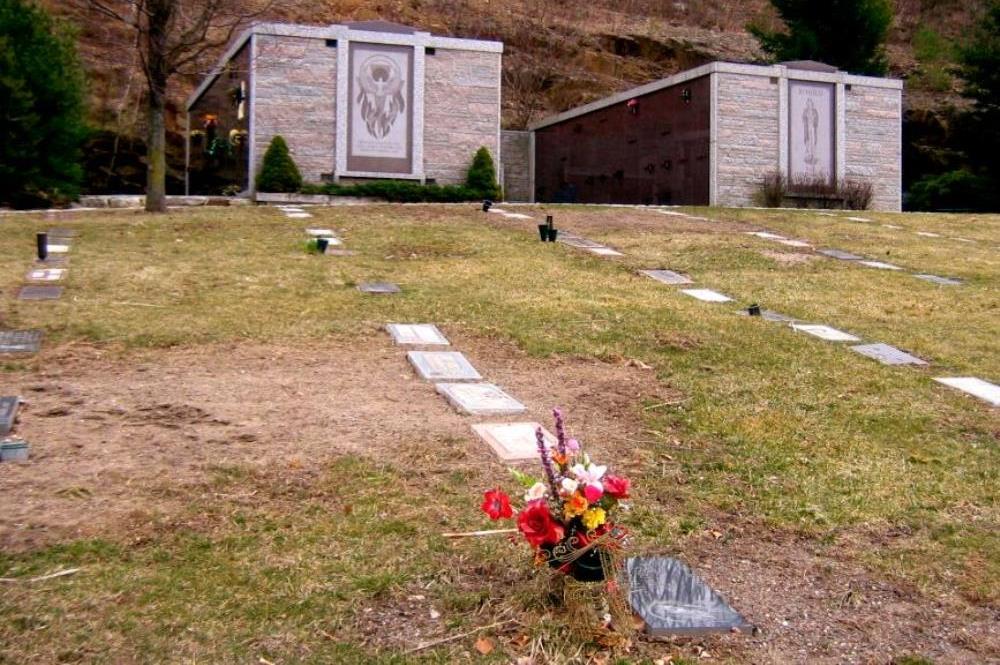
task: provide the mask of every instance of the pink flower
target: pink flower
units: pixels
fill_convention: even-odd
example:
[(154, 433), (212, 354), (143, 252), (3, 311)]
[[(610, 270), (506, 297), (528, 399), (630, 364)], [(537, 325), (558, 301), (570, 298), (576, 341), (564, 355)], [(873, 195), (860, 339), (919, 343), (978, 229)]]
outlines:
[(626, 478), (610, 475), (604, 478), (603, 483), (604, 489), (606, 493), (616, 499), (629, 499), (630, 480)]
[(604, 493), (604, 489), (600, 483), (595, 484), (587, 484), (584, 489), (584, 494), (589, 503), (595, 503), (600, 500)]
[(566, 441), (566, 449), (571, 452), (579, 452), (581, 447), (579, 443), (575, 438), (572, 438)]

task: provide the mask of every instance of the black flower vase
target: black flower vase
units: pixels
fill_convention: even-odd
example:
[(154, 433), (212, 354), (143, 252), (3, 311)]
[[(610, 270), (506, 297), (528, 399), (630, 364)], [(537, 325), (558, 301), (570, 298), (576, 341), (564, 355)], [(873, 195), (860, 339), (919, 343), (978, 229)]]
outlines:
[(558, 229), (552, 228), (548, 228), (548, 240), (551, 242), (556, 242), (558, 234)]
[(540, 236), (540, 239), (543, 243), (549, 239), (549, 228), (547, 224), (539, 224), (538, 228)]
[(570, 562), (563, 561), (553, 556), (553, 549), (560, 550), (568, 545), (569, 537), (561, 542), (555, 547), (543, 547), (542, 550), (550, 557), (548, 561), (549, 566), (581, 582), (599, 582), (605, 579), (604, 569), (598, 547), (591, 548)]
[(329, 244), (327, 239), (323, 238), (319, 238), (316, 243), (317, 249), (320, 254), (325, 254), (327, 250)]

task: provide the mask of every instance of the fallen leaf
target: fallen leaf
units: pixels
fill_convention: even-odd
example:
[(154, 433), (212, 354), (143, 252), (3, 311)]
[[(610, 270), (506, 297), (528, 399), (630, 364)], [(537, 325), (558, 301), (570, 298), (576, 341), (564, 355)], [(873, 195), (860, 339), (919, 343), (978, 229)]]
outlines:
[(477, 639), (474, 646), (477, 651), (482, 655), (487, 655), (495, 649), (493, 641), (489, 638), (484, 636)]

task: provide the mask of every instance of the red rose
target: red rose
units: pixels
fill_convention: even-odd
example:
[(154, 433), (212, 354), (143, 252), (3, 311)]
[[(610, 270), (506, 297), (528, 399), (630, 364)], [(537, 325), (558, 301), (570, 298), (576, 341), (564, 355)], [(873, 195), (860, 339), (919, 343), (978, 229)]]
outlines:
[(510, 503), (509, 497), (501, 490), (497, 488), (488, 491), (484, 493), (484, 500), (481, 509), (493, 520), (504, 519), (512, 517), (513, 513)]
[(517, 520), (518, 528), (532, 547), (538, 548), (543, 545), (554, 545), (564, 538), (564, 529), (561, 523), (554, 520), (548, 507), (543, 498), (527, 503), (518, 515)]
[(605, 493), (616, 499), (629, 499), (630, 479), (608, 475), (603, 478), (603, 484)]

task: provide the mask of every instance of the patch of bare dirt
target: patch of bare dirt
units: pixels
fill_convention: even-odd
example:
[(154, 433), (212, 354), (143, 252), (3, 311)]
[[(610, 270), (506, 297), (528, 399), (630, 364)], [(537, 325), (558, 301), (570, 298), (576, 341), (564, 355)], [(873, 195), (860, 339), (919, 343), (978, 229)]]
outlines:
[[(32, 444), (29, 463), (0, 465), (0, 489), (7, 502), (0, 520), (0, 547), (9, 550), (31, 548), (69, 538), (105, 535), (135, 511), (169, 514), (184, 504), (182, 488), (204, 482), (214, 469), (243, 465), (267, 467), (295, 462), (306, 468), (317, 468), (338, 454), (357, 453), (378, 457), (397, 456), (402, 442), (434, 438), (461, 442), (465, 454), (480, 460), (491, 455), (469, 427), (485, 419), (460, 415), (435, 393), (433, 385), (416, 377), (400, 347), (393, 347), (386, 334), (373, 329), (365, 341), (289, 346), (241, 344), (119, 354), (97, 348), (76, 346), (48, 352), (36, 371), (6, 374), (7, 390), (24, 398), (16, 433)], [(502, 386), (530, 408), (521, 418), (550, 424), (550, 407), (571, 404), (573, 429), (597, 450), (634, 434), (640, 427), (641, 402), (662, 392), (652, 371), (588, 359), (530, 359), (512, 347), (486, 340), (466, 339), (450, 329), (448, 335), (487, 379)]]
[(808, 263), (824, 258), (819, 255), (810, 253), (790, 252), (782, 252), (770, 250), (760, 250), (760, 254), (781, 264), (786, 265), (796, 265)]

